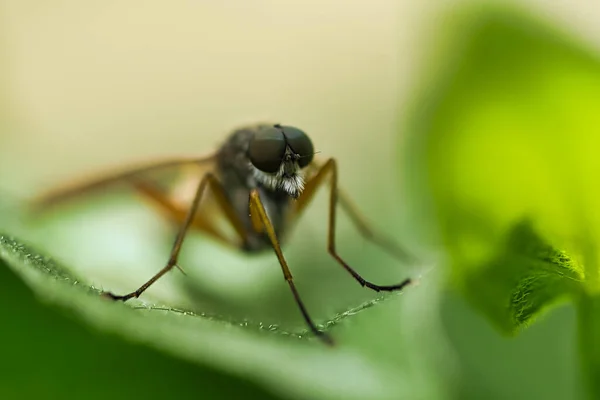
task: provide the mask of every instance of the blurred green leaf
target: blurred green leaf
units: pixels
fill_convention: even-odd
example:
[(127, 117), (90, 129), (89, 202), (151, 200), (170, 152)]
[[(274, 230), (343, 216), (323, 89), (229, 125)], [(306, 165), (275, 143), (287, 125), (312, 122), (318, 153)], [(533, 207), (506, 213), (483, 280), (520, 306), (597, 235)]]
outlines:
[[(473, 306), (481, 311), (504, 333), (513, 333), (558, 300), (570, 297), (578, 300), (597, 296), (600, 289), (600, 266), (598, 262), (598, 245), (600, 237), (600, 188), (597, 182), (600, 171), (600, 113), (600, 61), (593, 53), (544, 23), (518, 10), (481, 4), (451, 15), (447, 37), (449, 45), (437, 62), (436, 76), (419, 102), (409, 128), (412, 136), (408, 152), (415, 197), (433, 217), (448, 254), (453, 278)], [(598, 357), (586, 355), (584, 359), (588, 371), (597, 378), (600, 373)], [(597, 323), (600, 313), (583, 313), (590, 316), (579, 329), (586, 330)], [(582, 350), (596, 345), (597, 336), (583, 335)]]
[[(43, 387), (42, 397), (57, 397), (67, 392), (78, 398), (121, 398), (136, 396), (155, 398), (173, 395), (200, 395), (204, 398), (270, 398), (256, 383), (285, 398), (354, 399), (370, 398), (377, 399), (414, 398), (444, 398), (445, 388), (439, 378), (436, 385), (409, 385), (423, 377), (423, 368), (407, 368), (410, 358), (405, 358), (403, 348), (408, 345), (392, 321), (404, 296), (387, 296), (384, 309), (370, 317), (363, 310), (372, 310), (383, 298), (363, 305), (333, 318), (327, 325), (343, 328), (348, 317), (362, 316), (353, 331), (336, 329), (339, 346), (333, 350), (316, 341), (307, 341), (273, 333), (257, 324), (243, 323), (244, 328), (223, 320), (189, 313), (136, 309), (124, 304), (111, 302), (98, 296), (99, 291), (86, 285), (63, 268), (14, 240), (0, 235), (0, 292), (5, 305), (3, 309), (4, 343), (11, 343), (3, 354), (3, 361), (13, 369), (1, 378), (3, 398), (35, 393)], [(89, 396), (90, 382), (102, 382), (102, 389)], [(11, 268), (29, 284), (36, 296), (11, 273)], [(365, 332), (355, 329), (366, 325), (372, 327)], [(380, 357), (381, 345), (385, 347), (385, 357)], [(37, 379), (36, 386), (26, 383)], [(432, 369), (427, 367), (429, 377)]]
[(465, 294), (475, 307), (492, 317), (492, 321), (504, 332), (513, 332), (518, 328), (529, 323), (543, 309), (579, 289), (581, 278), (578, 270), (566, 254), (555, 249), (534, 232), (529, 222), (525, 221), (518, 224), (508, 232), (505, 242), (499, 245), (495, 255), (485, 264), (464, 276)]

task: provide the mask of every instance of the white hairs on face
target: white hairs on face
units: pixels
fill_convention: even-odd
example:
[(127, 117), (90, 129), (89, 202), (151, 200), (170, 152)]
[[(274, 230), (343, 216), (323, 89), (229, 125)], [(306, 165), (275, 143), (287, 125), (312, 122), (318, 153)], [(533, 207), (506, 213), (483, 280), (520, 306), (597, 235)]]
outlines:
[(283, 178), (283, 181), (281, 182), (281, 186), (283, 190), (291, 194), (294, 193), (298, 196), (304, 189), (304, 179), (302, 175), (296, 174), (291, 177), (287, 178)]
[(271, 190), (282, 190), (294, 197), (296, 197), (304, 190), (304, 178), (296, 161), (294, 164), (294, 173), (289, 176), (285, 176), (285, 163), (282, 161), (278, 172), (273, 174), (266, 173), (258, 169), (251, 164), (250, 165), (253, 171), (254, 178)]

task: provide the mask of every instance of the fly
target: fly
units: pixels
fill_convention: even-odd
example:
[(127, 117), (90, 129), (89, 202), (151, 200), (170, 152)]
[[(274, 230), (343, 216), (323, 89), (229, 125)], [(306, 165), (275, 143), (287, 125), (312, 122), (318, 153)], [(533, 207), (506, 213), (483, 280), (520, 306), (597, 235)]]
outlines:
[[(346, 194), (338, 188), (338, 167), (335, 159), (317, 160), (311, 139), (305, 132), (295, 127), (276, 124), (260, 124), (235, 129), (217, 151), (204, 157), (182, 157), (152, 162), (102, 174), (46, 193), (34, 201), (34, 209), (42, 210), (87, 193), (119, 183), (128, 185), (144, 199), (180, 227), (165, 266), (136, 290), (126, 294), (103, 293), (111, 299), (124, 301), (138, 297), (165, 274), (178, 266), (178, 259), (186, 234), (193, 229), (234, 248), (250, 254), (271, 249), (275, 253), (298, 308), (310, 330), (327, 344), (334, 344), (330, 336), (318, 329), (309, 314), (294, 283), (293, 277), (281, 248), (281, 241), (285, 234), (306, 209), (319, 188), (327, 182), (329, 187), (329, 206), (327, 250), (336, 262), (364, 287), (377, 291), (397, 291), (407, 286), (412, 281), (408, 278), (398, 284), (381, 286), (366, 280), (337, 253), (335, 232), (337, 204), (343, 209), (363, 237), (404, 261), (412, 260), (410, 255), (392, 241), (376, 233), (359, 213)], [(194, 187), (194, 195), (190, 205), (178, 200), (175, 192), (161, 187), (156, 179), (151, 179), (151, 174), (175, 169), (180, 171), (188, 168)], [(218, 224), (220, 217), (235, 231), (228, 236)]]

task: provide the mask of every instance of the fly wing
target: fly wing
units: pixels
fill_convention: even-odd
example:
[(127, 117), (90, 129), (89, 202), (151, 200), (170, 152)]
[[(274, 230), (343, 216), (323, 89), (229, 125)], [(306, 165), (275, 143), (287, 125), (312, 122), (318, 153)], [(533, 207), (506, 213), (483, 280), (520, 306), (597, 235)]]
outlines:
[(204, 174), (215, 170), (216, 162), (216, 153), (207, 156), (195, 157), (178, 157), (142, 162), (137, 164), (106, 171), (97, 174), (72, 181), (64, 185), (52, 189), (34, 198), (30, 204), (32, 211), (39, 212), (60, 204), (100, 190), (115, 187), (121, 185), (125, 185), (135, 179), (150, 179), (156, 182), (168, 183), (177, 181), (182, 174), (188, 175), (193, 174), (200, 177)]

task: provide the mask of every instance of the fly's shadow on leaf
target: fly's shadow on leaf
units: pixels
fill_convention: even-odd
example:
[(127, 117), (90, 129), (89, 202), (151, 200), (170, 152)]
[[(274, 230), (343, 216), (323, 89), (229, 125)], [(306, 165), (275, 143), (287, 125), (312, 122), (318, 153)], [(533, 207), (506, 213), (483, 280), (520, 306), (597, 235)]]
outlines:
[(544, 309), (579, 290), (583, 279), (581, 268), (568, 256), (545, 241), (535, 230), (530, 220), (522, 220), (507, 232), (503, 243), (490, 260), (465, 277), (463, 289), (469, 301), (491, 319), (493, 323), (505, 333), (514, 334), (522, 327), (526, 326)]

